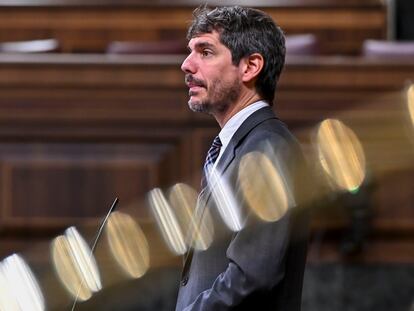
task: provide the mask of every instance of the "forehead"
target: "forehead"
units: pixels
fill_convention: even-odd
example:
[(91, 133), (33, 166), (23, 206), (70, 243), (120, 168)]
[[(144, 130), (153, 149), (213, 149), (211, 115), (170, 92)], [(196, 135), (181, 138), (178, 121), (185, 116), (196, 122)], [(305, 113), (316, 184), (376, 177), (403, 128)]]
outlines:
[(195, 48), (202, 46), (211, 46), (219, 48), (226, 48), (220, 41), (219, 34), (216, 30), (211, 33), (204, 33), (191, 38), (188, 44), (188, 47), (192, 50)]

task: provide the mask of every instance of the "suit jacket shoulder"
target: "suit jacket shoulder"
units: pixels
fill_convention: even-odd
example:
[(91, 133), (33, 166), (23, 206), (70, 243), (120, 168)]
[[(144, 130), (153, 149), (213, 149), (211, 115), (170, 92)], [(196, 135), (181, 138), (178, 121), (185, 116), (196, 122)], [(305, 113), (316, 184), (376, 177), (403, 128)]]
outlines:
[[(302, 281), (306, 252), (306, 236), (302, 235), (295, 237), (292, 233), (297, 222), (289, 214), (274, 222), (258, 222), (237, 232), (220, 237), (216, 235), (213, 244), (206, 251), (194, 251), (190, 264), (186, 264), (188, 270), (184, 273), (188, 281), (180, 289), (176, 311), (203, 310), (207, 311), (232, 310), (284, 310), (295, 311), (300, 310)], [(302, 161), (302, 154), (296, 140), (283, 123), (275, 115), (269, 106), (257, 111), (247, 118), (233, 136), (217, 165), (217, 171), (227, 180), (234, 194), (238, 196), (238, 171), (241, 159), (250, 152), (271, 150), (281, 161), (292, 176), (292, 184), (296, 183), (296, 172), (301, 170), (296, 161)], [(237, 201), (240, 209), (246, 209), (246, 205), (240, 197)], [(218, 214), (214, 203), (206, 206)], [(217, 221), (214, 227), (220, 227)]]

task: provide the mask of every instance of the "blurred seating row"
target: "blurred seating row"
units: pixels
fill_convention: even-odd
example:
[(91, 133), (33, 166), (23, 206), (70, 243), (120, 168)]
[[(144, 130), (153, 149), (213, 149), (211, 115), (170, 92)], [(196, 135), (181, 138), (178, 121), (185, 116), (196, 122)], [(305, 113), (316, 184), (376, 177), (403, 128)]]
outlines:
[[(54, 38), (59, 40), (61, 53), (102, 53), (107, 49), (109, 43), (117, 40), (130, 41), (157, 42), (161, 40), (181, 39), (185, 37), (194, 8), (206, 1), (190, 0), (167, 1), (163, 0), (101, 0), (82, 1), (76, 0), (31, 0), (13, 1), (20, 4), (12, 5), (0, 0), (0, 42), (24, 40), (31, 38)], [(277, 21), (287, 35), (313, 33), (319, 40), (319, 52), (324, 55), (357, 55), (364, 39), (385, 39), (388, 31), (388, 6), (384, 0), (262, 0), (244, 0), (241, 4), (264, 10)], [(215, 1), (215, 5), (230, 5), (236, 1)]]
[[(152, 42), (116, 41), (109, 44), (106, 50), (108, 54), (186, 54), (186, 42), (178, 40), (164, 40), (166, 41)], [(362, 46), (361, 52), (362, 56), (369, 57), (414, 57), (414, 41), (402, 41), (370, 40), (365, 40)], [(43, 39), (39, 40), (35, 40), (12, 42), (6, 42), (0, 43), (0, 53), (29, 53), (58, 52), (60, 47), (58, 40), (54, 39)], [(317, 37), (312, 34), (300, 34), (296, 35), (291, 35), (286, 37), (287, 54), (291, 55), (318, 55), (320, 51)]]
[(58, 40), (54, 39), (41, 39), (37, 40), (20, 41), (8, 42), (0, 42), (0, 53), (34, 53), (55, 52), (59, 52), (59, 44)]

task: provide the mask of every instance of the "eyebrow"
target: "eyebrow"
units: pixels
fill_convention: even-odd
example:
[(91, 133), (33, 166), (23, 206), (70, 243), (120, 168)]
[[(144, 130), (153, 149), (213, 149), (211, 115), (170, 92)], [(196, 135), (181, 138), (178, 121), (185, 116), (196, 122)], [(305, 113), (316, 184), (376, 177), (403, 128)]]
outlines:
[[(206, 42), (197, 42), (194, 47), (195, 49), (210, 48), (215, 48), (215, 45), (211, 43), (204, 41)], [(188, 45), (188, 48), (191, 52), (191, 49)]]

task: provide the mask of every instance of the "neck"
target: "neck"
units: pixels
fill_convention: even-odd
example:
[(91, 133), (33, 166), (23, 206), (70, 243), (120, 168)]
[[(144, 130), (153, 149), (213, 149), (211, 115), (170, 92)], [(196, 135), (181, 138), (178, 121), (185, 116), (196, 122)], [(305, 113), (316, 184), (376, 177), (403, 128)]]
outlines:
[(230, 105), (228, 109), (222, 113), (218, 114), (213, 115), (222, 129), (226, 123), (236, 114), (240, 111), (252, 104), (262, 99), (261, 98), (257, 93), (249, 93), (247, 94), (241, 95), (240, 97), (235, 104), (231, 105)]

